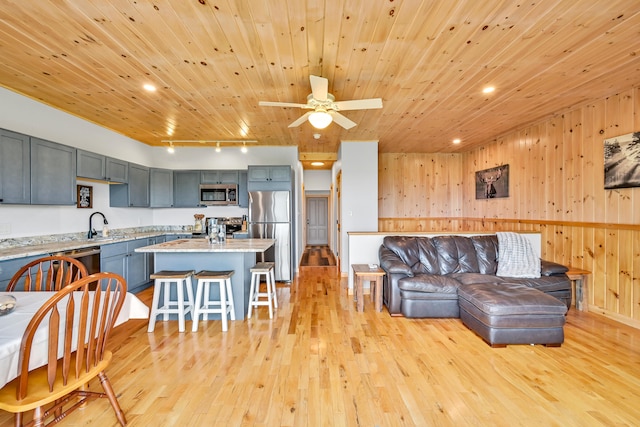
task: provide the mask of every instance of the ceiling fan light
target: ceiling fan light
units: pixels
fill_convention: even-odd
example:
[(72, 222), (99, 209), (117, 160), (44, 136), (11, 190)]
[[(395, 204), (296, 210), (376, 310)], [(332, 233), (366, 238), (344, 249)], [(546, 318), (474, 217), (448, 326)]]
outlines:
[(323, 129), (327, 127), (333, 120), (331, 115), (325, 111), (315, 111), (309, 115), (308, 120), (312, 126), (318, 129)]

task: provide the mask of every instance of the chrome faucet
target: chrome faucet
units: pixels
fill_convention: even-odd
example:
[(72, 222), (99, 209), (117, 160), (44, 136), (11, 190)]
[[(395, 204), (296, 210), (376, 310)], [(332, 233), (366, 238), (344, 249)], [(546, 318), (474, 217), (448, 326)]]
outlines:
[(93, 237), (97, 235), (97, 234), (96, 230), (92, 227), (92, 219), (94, 215), (98, 214), (102, 216), (105, 225), (109, 224), (108, 223), (105, 216), (100, 212), (96, 212), (92, 213), (89, 219), (89, 226), (88, 239), (92, 239)]

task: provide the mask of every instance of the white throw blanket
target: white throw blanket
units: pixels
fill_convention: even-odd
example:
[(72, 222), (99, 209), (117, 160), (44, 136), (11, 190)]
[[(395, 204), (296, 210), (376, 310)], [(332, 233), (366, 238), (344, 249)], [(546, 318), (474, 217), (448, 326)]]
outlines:
[(529, 240), (525, 237), (517, 233), (511, 232), (497, 232), (498, 246), (499, 253), (498, 258), (497, 276), (505, 277), (538, 278), (541, 276), (541, 266), (540, 259), (536, 254)]

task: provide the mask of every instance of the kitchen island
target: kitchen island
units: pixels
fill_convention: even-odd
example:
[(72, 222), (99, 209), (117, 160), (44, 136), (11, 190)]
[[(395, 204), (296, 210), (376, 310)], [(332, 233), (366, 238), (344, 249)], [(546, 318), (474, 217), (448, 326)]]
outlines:
[[(235, 307), (236, 320), (244, 319), (247, 313), (251, 280), (250, 268), (256, 264), (256, 254), (265, 252), (275, 244), (275, 239), (227, 239), (225, 243), (215, 244), (209, 244), (207, 239), (202, 238), (198, 239), (181, 239), (135, 249), (136, 252), (153, 253), (154, 259), (155, 271), (168, 270), (194, 270), (196, 273), (201, 270), (235, 270), (231, 280)], [(196, 282), (194, 279), (194, 295)], [(220, 296), (213, 293), (213, 297)]]

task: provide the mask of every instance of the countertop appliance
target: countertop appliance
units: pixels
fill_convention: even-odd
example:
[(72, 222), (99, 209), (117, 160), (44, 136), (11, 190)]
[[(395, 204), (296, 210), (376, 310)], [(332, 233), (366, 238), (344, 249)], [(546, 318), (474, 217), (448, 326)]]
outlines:
[(204, 238), (208, 236), (209, 232), (209, 220), (214, 219), (216, 224), (222, 224), (226, 226), (226, 235), (227, 239), (234, 238), (234, 233), (238, 232), (242, 230), (243, 222), (243, 217), (206, 217), (204, 223), (205, 221), (205, 229), (202, 233), (198, 233), (194, 232), (192, 236), (194, 238)]
[(238, 205), (238, 184), (201, 184), (199, 188), (200, 198), (200, 204), (205, 206), (226, 205)]
[(292, 249), (293, 251), (292, 238), (293, 231), (292, 224), (292, 212), (291, 193), (287, 191), (250, 191), (249, 195), (248, 228), (250, 238), (261, 238), (276, 239), (276, 244), (263, 254), (258, 254), (258, 261), (266, 261), (275, 262), (275, 280), (288, 282), (292, 281), (293, 269), (292, 262), (293, 258)]

